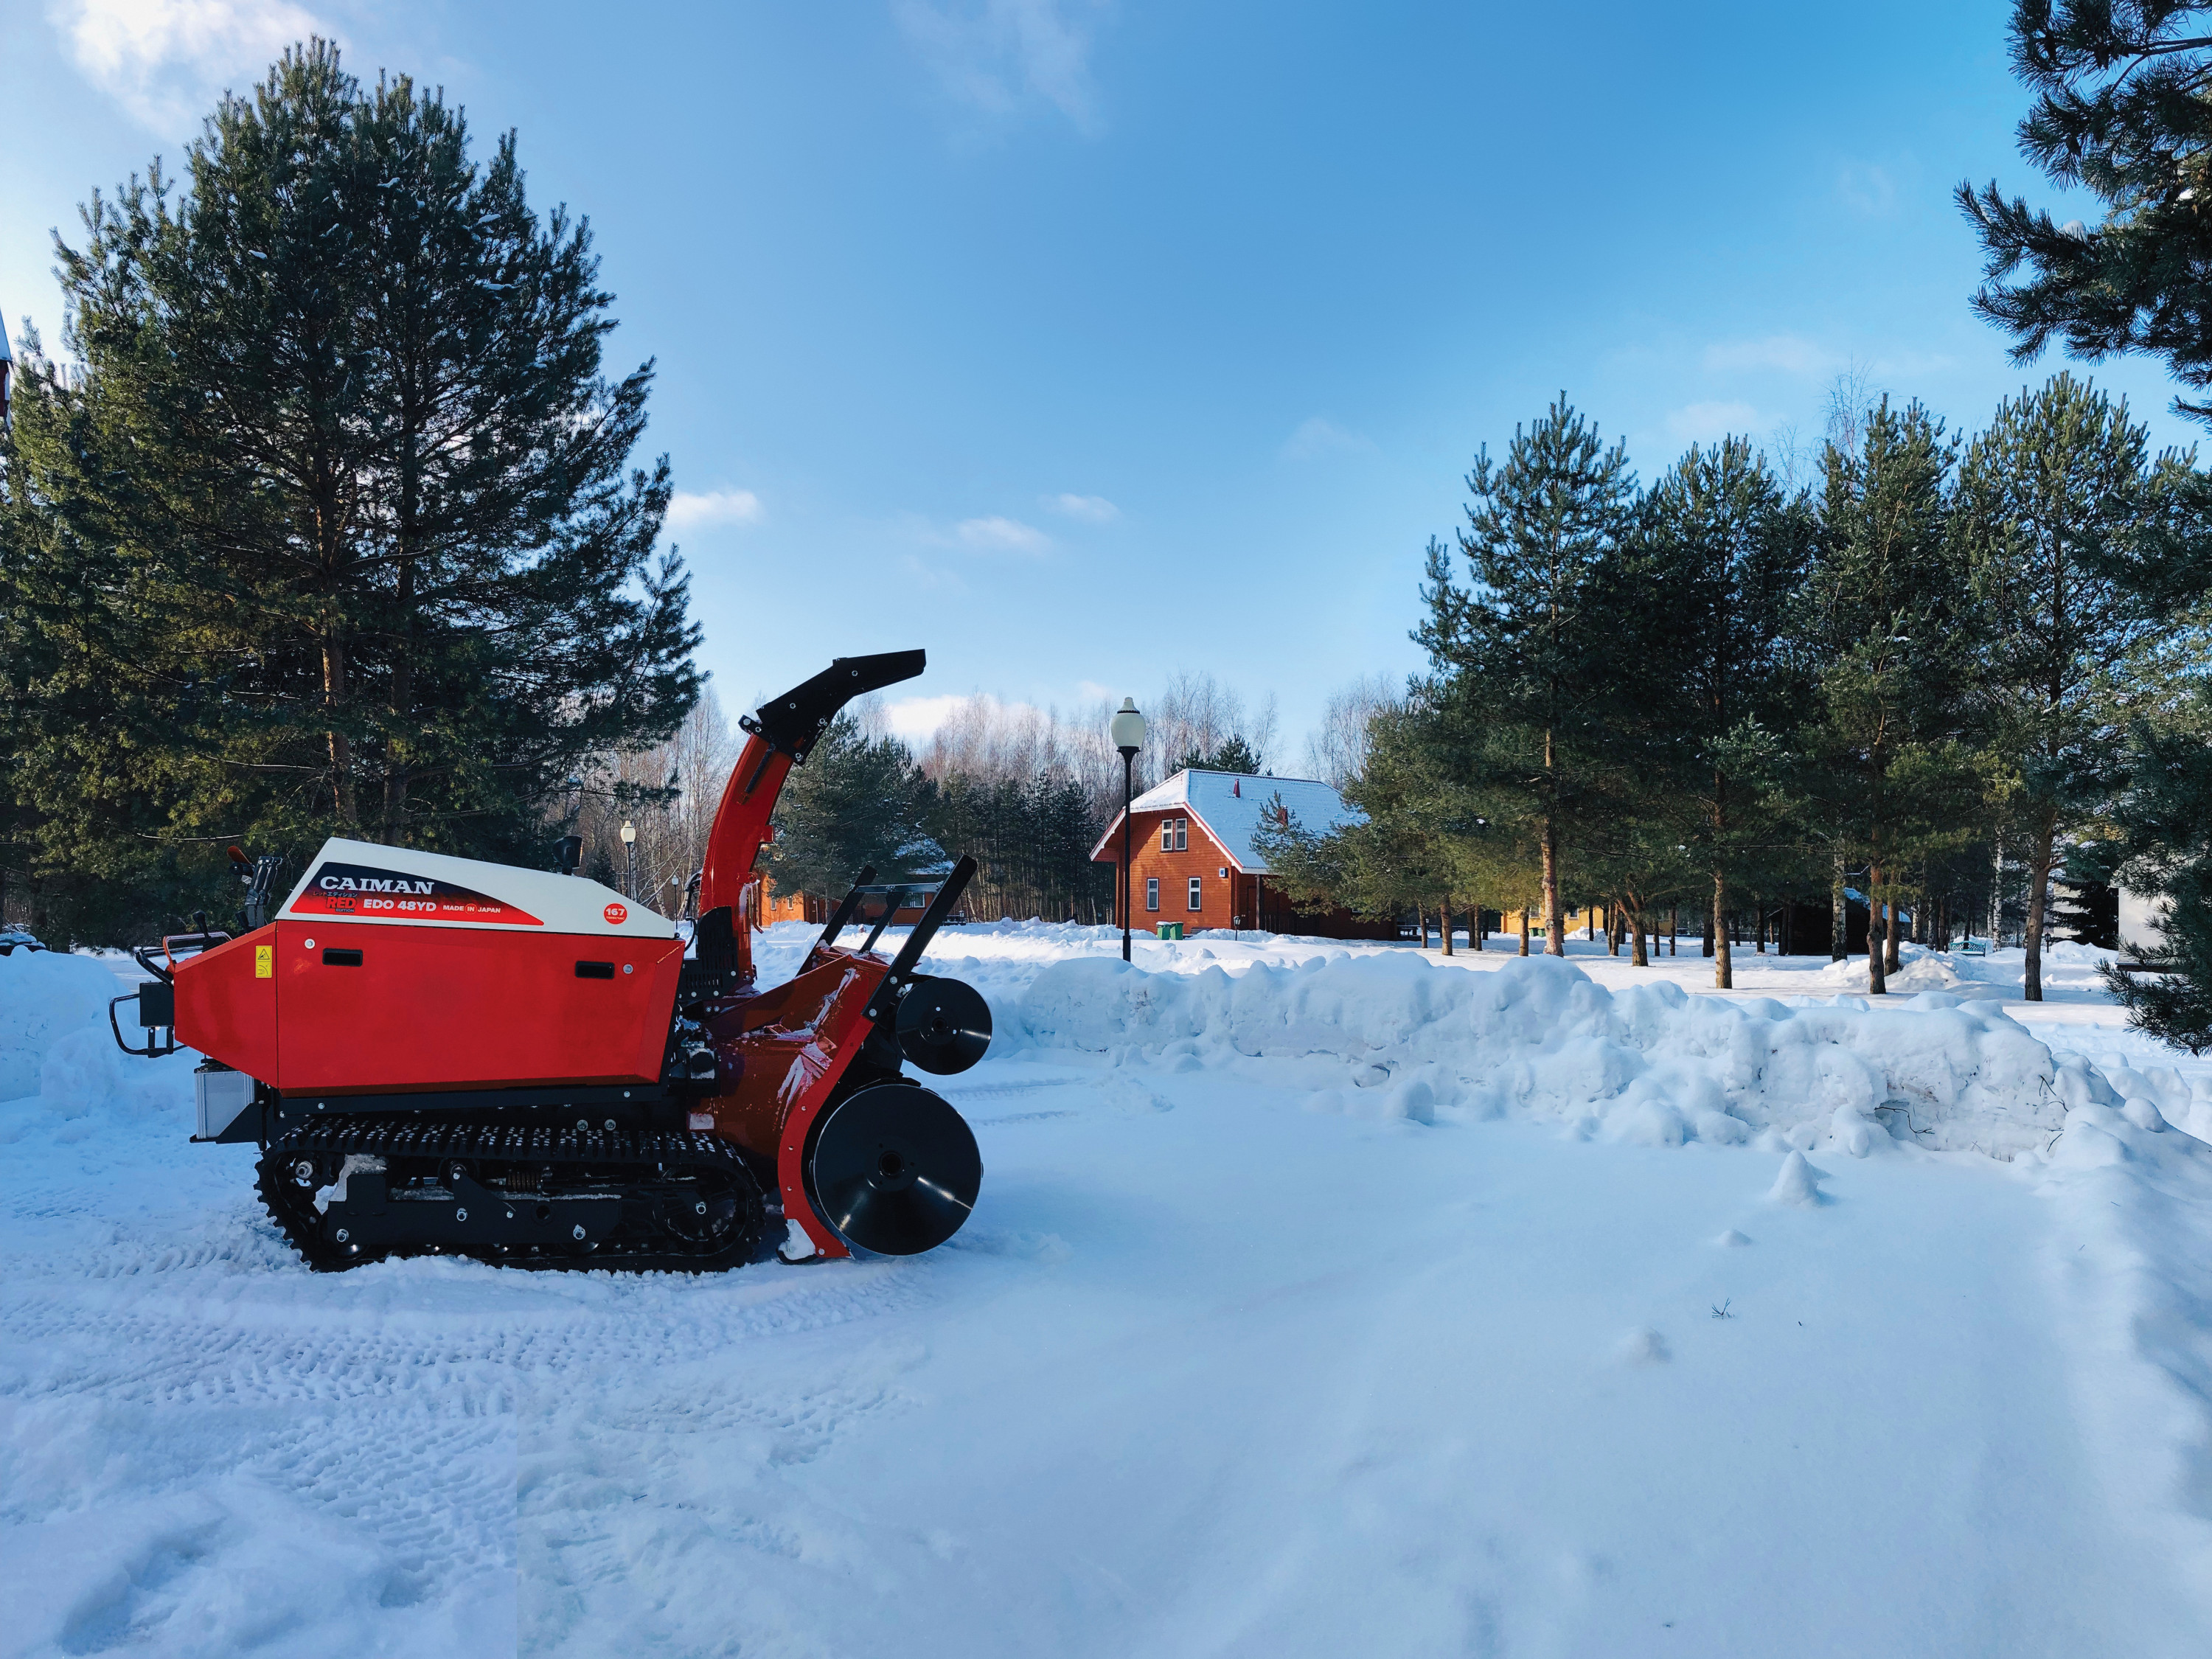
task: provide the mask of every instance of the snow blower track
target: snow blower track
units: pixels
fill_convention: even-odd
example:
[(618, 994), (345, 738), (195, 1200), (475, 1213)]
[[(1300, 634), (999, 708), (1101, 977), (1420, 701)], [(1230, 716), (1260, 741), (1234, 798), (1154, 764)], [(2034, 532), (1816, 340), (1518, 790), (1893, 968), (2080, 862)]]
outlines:
[[(760, 1249), (769, 1220), (760, 1186), (738, 1148), (712, 1135), (678, 1132), (506, 1127), (402, 1116), (339, 1118), (305, 1124), (273, 1142), (257, 1166), (257, 1188), (270, 1218), (306, 1262), (319, 1272), (343, 1271), (390, 1257), (424, 1255), (465, 1255), (498, 1265), (532, 1269), (715, 1272), (747, 1264)], [(441, 1234), (364, 1246), (327, 1238), (315, 1194), (354, 1158), (428, 1176), (459, 1162), (483, 1190), (477, 1208), (502, 1212), (507, 1224), (586, 1196), (603, 1206), (619, 1202), (620, 1218), (608, 1237), (581, 1243), (544, 1239), (508, 1243), (466, 1240), (467, 1199), (440, 1188), (388, 1204), (391, 1215), (417, 1214)], [(323, 1171), (323, 1179), (302, 1186), (293, 1173), (302, 1159)], [(695, 1206), (702, 1217), (713, 1206), (713, 1224), (682, 1225)]]

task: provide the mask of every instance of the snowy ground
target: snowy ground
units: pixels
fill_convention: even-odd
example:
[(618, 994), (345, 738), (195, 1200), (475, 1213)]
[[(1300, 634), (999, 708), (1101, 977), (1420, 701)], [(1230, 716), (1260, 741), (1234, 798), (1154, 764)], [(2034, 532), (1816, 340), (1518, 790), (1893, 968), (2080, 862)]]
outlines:
[[(1127, 972), (1116, 934), (1031, 924), (950, 931), (931, 958), (985, 991), (1000, 1027), (993, 1057), (945, 1088), (977, 1127), (988, 1173), (975, 1220), (931, 1256), (687, 1278), (541, 1277), (426, 1261), (312, 1278), (278, 1245), (250, 1194), (252, 1149), (189, 1147), (188, 1060), (129, 1061), (87, 1023), (112, 989), (107, 968), (80, 959), (0, 958), (0, 1654), (605, 1655), (2202, 1655), (2212, 1602), (2212, 1069), (2124, 1034), (2086, 959), (2059, 962), (2050, 1003), (2019, 1003), (2019, 959), (1911, 964), (1905, 995), (1861, 1005), (1863, 967), (1741, 954), (1729, 998), (1692, 955), (1638, 970), (1577, 939), (1572, 965), (1283, 939), (1139, 941)], [(787, 973), (808, 934), (787, 926), (763, 939), (764, 978)]]

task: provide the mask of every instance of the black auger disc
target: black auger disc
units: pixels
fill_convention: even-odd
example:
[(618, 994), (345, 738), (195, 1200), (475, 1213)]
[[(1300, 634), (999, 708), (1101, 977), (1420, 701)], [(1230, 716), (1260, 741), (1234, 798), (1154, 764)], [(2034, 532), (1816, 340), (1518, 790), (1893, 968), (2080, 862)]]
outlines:
[(806, 1184), (817, 1209), (848, 1243), (877, 1254), (901, 1255), (927, 1252), (951, 1237), (966, 1220), (980, 1189), (982, 1169), (974, 1134), (956, 1110), (939, 1095), (917, 1085), (879, 1084), (860, 1090), (830, 1109), (814, 1127), (805, 1168)]
[(934, 1074), (949, 1075), (965, 1071), (983, 1058), (992, 1038), (992, 1019), (987, 1001), (971, 987), (957, 980), (925, 976), (917, 978), (899, 1001), (896, 1018), (897, 1039), (903, 1054), (915, 1065)]

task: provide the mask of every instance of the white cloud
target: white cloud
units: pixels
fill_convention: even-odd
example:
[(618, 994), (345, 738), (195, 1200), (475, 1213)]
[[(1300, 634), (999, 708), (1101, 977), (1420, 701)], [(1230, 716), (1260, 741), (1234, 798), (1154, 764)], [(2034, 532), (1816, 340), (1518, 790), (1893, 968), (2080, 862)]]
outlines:
[(1800, 376), (1820, 377), (1842, 369), (1844, 360), (1814, 343), (1794, 334), (1777, 334), (1762, 339), (1716, 343), (1707, 348), (1703, 360), (1707, 371), (1723, 373), (1748, 370), (1771, 370)]
[(750, 490), (733, 489), (694, 493), (678, 490), (672, 495), (666, 519), (669, 528), (681, 532), (717, 526), (758, 522), (764, 512), (758, 495)]
[(1897, 185), (1888, 170), (1880, 166), (1869, 163), (1847, 163), (1838, 170), (1837, 189), (1847, 206), (1863, 216), (1872, 217), (1886, 216), (1893, 210), (1898, 194)]
[(1282, 446), (1281, 458), (1294, 462), (1313, 461), (1337, 454), (1371, 450), (1374, 447), (1370, 441), (1316, 415), (1301, 422)]
[(1017, 520), (997, 515), (963, 520), (954, 527), (954, 537), (962, 545), (988, 551), (1010, 551), (1030, 554), (1041, 553), (1051, 546), (1050, 538), (1038, 529)]
[(884, 711), (884, 725), (894, 734), (919, 747), (956, 715), (982, 709), (990, 715), (991, 723), (1002, 726), (1018, 722), (1045, 723), (1054, 717), (1033, 703), (1018, 700), (1005, 700), (987, 692), (971, 696), (947, 695), (906, 697), (889, 703)]
[(1118, 518), (1121, 512), (1115, 503), (1101, 496), (1063, 493), (1042, 498), (1043, 503), (1050, 509), (1065, 516), (1087, 522), (1103, 524)]
[(912, 554), (902, 556), (901, 565), (908, 585), (916, 588), (932, 591), (955, 591), (963, 589), (964, 585), (957, 573), (931, 566)]
[(906, 697), (890, 702), (884, 711), (885, 725), (893, 734), (915, 744), (927, 738), (960, 707), (969, 700), (966, 697), (947, 695), (944, 696)]
[(894, 0), (893, 13), (909, 41), (954, 99), (993, 115), (1012, 115), (1036, 100), (1049, 104), (1086, 134), (1099, 131), (1097, 101), (1089, 69), (1091, 34), (1083, 14), (1103, 10), (1102, 0)]
[(224, 89), (241, 90), (259, 79), (284, 48), (334, 31), (291, 0), (51, 0), (48, 15), (80, 72), (146, 126), (169, 137), (183, 135)]
[(1908, 350), (1876, 357), (1866, 366), (1867, 371), (1875, 380), (1878, 387), (1886, 383), (1909, 382), (1947, 374), (1957, 368), (1959, 359), (1948, 354), (1933, 354)]
[(1715, 440), (1729, 434), (1743, 434), (1763, 429), (1769, 424), (1751, 404), (1741, 402), (1706, 401), (1689, 404), (1669, 412), (1665, 420), (1670, 436), (1680, 441), (1703, 441)]

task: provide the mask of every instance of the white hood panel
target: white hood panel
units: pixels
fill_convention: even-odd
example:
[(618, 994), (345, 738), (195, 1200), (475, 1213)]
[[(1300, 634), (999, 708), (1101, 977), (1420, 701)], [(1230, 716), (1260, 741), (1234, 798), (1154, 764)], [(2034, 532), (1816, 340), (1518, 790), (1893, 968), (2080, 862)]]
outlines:
[(593, 881), (550, 872), (334, 837), (325, 842), (277, 915), (282, 918), (602, 935), (665, 939), (677, 937), (675, 925), (647, 907)]

